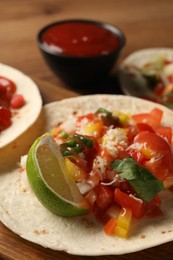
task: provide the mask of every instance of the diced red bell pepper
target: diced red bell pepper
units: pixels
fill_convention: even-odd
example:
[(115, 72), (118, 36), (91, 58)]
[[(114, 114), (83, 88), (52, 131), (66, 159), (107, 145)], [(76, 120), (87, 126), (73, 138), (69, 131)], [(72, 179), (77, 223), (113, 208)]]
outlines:
[(110, 218), (109, 220), (104, 227), (104, 232), (108, 235), (113, 235), (115, 232), (115, 228), (117, 221), (115, 218)]
[(116, 188), (114, 192), (114, 198), (115, 202), (123, 208), (127, 208), (131, 209), (132, 213), (132, 215), (136, 217), (137, 218), (141, 218), (144, 214), (144, 205), (143, 201), (139, 199), (134, 197), (133, 195), (131, 196), (121, 191), (120, 189)]

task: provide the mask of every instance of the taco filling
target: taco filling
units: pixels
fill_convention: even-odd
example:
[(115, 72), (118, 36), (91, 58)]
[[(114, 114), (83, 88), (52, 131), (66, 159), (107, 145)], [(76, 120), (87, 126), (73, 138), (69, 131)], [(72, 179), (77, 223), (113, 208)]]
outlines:
[(121, 112), (110, 111), (105, 108), (99, 108), (93, 113), (89, 113), (85, 115), (72, 118), (59, 124), (58, 128), (52, 132), (53, 139), (62, 156), (68, 177), (73, 180), (76, 184), (89, 209), (89, 214), (94, 214), (103, 225), (104, 230), (107, 235), (116, 235), (123, 238), (127, 237), (131, 227), (131, 223), (138, 219), (145, 217), (162, 217), (164, 214), (161, 208), (161, 204), (160, 193), (167, 189), (171, 190), (173, 186), (173, 167), (172, 144), (172, 128), (161, 124), (163, 112), (160, 108), (154, 108), (148, 113), (141, 113), (133, 115)]
[(15, 83), (11, 80), (5, 77), (0, 76), (0, 132), (8, 128), (12, 124), (12, 120), (11, 119), (15, 109), (19, 109), (24, 106), (26, 101), (25, 100), (22, 94), (17, 93), (17, 88)]

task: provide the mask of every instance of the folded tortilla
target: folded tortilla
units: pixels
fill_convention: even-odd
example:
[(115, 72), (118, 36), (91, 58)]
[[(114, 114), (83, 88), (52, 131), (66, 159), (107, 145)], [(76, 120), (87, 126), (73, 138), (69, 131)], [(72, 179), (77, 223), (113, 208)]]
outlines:
[[(46, 247), (56, 250), (63, 250), (71, 254), (80, 255), (118, 255), (137, 251), (158, 245), (173, 240), (173, 194), (170, 192), (165, 192), (161, 194), (162, 198), (162, 209), (164, 213), (164, 217), (160, 218), (145, 218), (140, 220), (134, 219), (129, 238), (126, 240), (118, 237), (108, 236), (104, 233), (103, 228), (92, 216), (88, 217), (87, 216), (70, 218), (59, 217), (53, 214), (43, 207), (27, 185), (25, 181), (21, 178), (22, 174), (17, 168), (12, 171), (8, 171), (8, 166), (6, 170), (0, 173), (0, 220), (10, 229), (25, 239)], [(159, 107), (164, 111), (163, 124), (173, 126), (173, 112), (165, 107), (151, 102), (140, 99), (127, 96), (115, 95), (92, 95), (66, 99), (61, 101), (55, 102), (48, 104), (44, 107), (44, 127), (43, 131), (51, 131), (55, 129), (57, 125), (66, 119), (74, 117), (91, 112), (95, 112), (99, 107), (103, 107), (111, 111), (119, 111), (131, 113), (148, 112), (155, 107)]]
[[(148, 49), (144, 49), (138, 50), (132, 53), (127, 57), (126, 57), (120, 65), (119, 70), (119, 78), (121, 85), (122, 88), (125, 94), (134, 96), (139, 97), (147, 97), (147, 96), (151, 98), (151, 100), (154, 100), (155, 96), (152, 90), (149, 88), (147, 80), (144, 78), (140, 71), (143, 67), (145, 65), (148, 63), (155, 62), (153, 61), (165, 58), (169, 60), (173, 58), (173, 49), (169, 48), (146, 48)], [(135, 69), (138, 68), (137, 70)]]
[(0, 153), (2, 148), (14, 141), (28, 129), (37, 119), (41, 111), (42, 107), (42, 100), (37, 86), (32, 79), (27, 76), (21, 72), (13, 68), (6, 65), (0, 63), (0, 76), (6, 77), (8, 79), (12, 80), (16, 85), (17, 88), (15, 93), (23, 95), (24, 99), (25, 99), (26, 103), (22, 108), (15, 110), (12, 111), (13, 116), (12, 117), (12, 125), (0, 133)]

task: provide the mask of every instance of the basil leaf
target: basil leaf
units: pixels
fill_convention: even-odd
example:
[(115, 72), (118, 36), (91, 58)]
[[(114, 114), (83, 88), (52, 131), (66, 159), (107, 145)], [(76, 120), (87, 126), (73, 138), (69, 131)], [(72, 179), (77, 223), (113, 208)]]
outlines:
[(163, 183), (159, 180), (153, 175), (145, 168), (138, 163), (132, 158), (126, 158), (122, 160), (117, 160), (112, 163), (111, 162), (111, 166), (115, 171), (120, 173), (119, 176), (121, 179), (125, 179), (129, 183), (136, 193), (139, 198), (146, 202), (150, 202), (155, 196), (158, 193), (164, 189)]

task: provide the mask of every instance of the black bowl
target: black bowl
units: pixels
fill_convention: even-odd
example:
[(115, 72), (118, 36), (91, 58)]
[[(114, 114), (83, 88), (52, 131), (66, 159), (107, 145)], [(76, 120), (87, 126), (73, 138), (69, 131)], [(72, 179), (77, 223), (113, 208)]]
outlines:
[[(108, 75), (113, 68), (119, 56), (121, 50), (125, 44), (125, 37), (122, 31), (116, 27), (112, 26), (112, 25), (101, 22), (89, 20), (75, 19), (70, 20), (65, 20), (56, 22), (49, 24), (41, 29), (38, 34), (38, 44), (41, 51), (48, 65), (52, 70), (58, 78), (60, 78), (63, 83), (68, 87), (77, 88), (83, 88), (87, 87), (94, 82), (98, 82), (103, 78)], [(68, 55), (56, 52), (52, 50), (43, 44), (42, 37), (45, 31), (50, 28), (65, 23), (72, 23), (70, 22), (81, 23), (85, 23), (92, 24), (107, 30), (117, 37), (119, 41), (119, 45), (109, 52), (103, 55), (87, 56), (78, 56)]]

